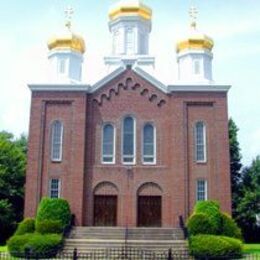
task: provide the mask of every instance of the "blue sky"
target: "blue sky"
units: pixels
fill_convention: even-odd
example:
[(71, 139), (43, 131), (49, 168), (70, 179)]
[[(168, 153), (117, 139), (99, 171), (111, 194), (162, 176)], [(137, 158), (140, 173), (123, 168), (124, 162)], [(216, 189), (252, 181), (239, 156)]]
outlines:
[[(199, 9), (198, 22), (198, 28), (212, 37), (215, 41), (213, 67), (213, 78), (218, 83), (227, 83), (233, 86), (229, 94), (229, 115), (233, 118), (240, 129), (239, 134), (239, 139), (242, 151), (244, 165), (249, 163), (260, 151), (260, 1), (252, 0), (164, 0), (144, 0), (153, 10), (153, 27), (150, 40), (150, 53), (156, 57), (156, 67), (159, 79), (163, 82), (172, 84), (177, 74), (175, 51), (175, 43), (187, 31), (189, 23), (188, 10), (191, 5), (195, 5)], [(75, 10), (73, 22), (73, 29), (85, 38), (87, 48), (83, 76), (85, 82), (90, 83), (97, 81), (104, 71), (103, 56), (110, 54), (111, 42), (107, 24), (107, 13), (110, 5), (118, 0), (73, 0), (28, 0), (24, 1), (10, 0), (1, 2), (0, 15), (0, 76), (1, 81), (0, 88), (0, 130), (8, 130), (18, 135), (23, 132), (28, 134), (30, 99), (30, 92), (27, 87), (27, 83), (47, 82), (46, 72), (48, 67), (46, 41), (63, 27), (64, 21), (64, 8), (70, 4)]]

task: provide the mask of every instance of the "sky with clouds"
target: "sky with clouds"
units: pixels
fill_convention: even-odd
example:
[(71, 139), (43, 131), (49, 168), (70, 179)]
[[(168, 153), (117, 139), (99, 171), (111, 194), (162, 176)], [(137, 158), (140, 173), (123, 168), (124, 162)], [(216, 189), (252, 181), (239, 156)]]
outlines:
[[(188, 9), (193, 4), (199, 9), (198, 22), (198, 28), (212, 37), (215, 41), (213, 67), (214, 80), (219, 83), (232, 84), (232, 88), (229, 93), (229, 116), (233, 118), (240, 129), (239, 138), (244, 164), (249, 164), (254, 157), (260, 153), (260, 15), (260, 1), (255, 0), (144, 0), (153, 10), (153, 27), (150, 39), (150, 53), (156, 57), (156, 69), (159, 80), (166, 83), (173, 83), (177, 75), (177, 68), (175, 52), (175, 43), (187, 31), (189, 23)], [(28, 132), (30, 105), (30, 93), (26, 83), (40, 83), (47, 82), (47, 72), (48, 66), (46, 41), (62, 28), (64, 23), (64, 8), (69, 5), (75, 9), (73, 24), (74, 30), (85, 38), (87, 48), (83, 73), (85, 83), (94, 83), (103, 75), (104, 68), (103, 57), (110, 53), (112, 45), (107, 23), (108, 19), (107, 15), (109, 6), (118, 0), (28, 0), (24, 1), (11, 0), (1, 1), (0, 16), (0, 117), (0, 130), (12, 131), (16, 135)]]

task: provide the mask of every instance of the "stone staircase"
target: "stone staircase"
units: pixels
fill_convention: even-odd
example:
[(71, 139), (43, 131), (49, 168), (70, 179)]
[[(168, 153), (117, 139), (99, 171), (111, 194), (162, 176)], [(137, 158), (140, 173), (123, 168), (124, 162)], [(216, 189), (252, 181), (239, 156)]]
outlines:
[(187, 243), (184, 239), (182, 230), (178, 228), (131, 228), (127, 229), (120, 227), (74, 227), (65, 241), (63, 252), (66, 253), (72, 253), (75, 247), (79, 253), (88, 253), (94, 250), (113, 249), (119, 249), (125, 247), (142, 250), (163, 251), (165, 252), (171, 248), (174, 254), (179, 254), (187, 253), (188, 248)]

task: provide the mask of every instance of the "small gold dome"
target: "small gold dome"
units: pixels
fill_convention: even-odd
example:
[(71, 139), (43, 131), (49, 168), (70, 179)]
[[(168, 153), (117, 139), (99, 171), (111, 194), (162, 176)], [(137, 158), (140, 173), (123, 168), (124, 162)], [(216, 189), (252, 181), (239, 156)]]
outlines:
[(62, 49), (62, 50), (66, 49), (76, 51), (81, 53), (84, 54), (85, 50), (85, 44), (84, 39), (80, 36), (73, 33), (69, 30), (66, 30), (68, 31), (60, 35), (56, 36), (52, 38), (48, 41), (48, 46), (49, 50), (53, 50)]
[(186, 37), (182, 40), (177, 43), (176, 51), (178, 53), (185, 50), (192, 49), (196, 49), (207, 50), (211, 51), (214, 45), (214, 43), (213, 39), (204, 34), (203, 34), (196, 30), (196, 28), (192, 28), (192, 29), (188, 36)]
[(139, 0), (122, 0), (113, 6), (112, 7), (109, 12), (109, 16), (110, 20), (115, 20), (120, 17), (127, 16), (138, 16), (146, 20), (151, 20), (152, 16), (152, 9), (147, 6), (144, 4)]

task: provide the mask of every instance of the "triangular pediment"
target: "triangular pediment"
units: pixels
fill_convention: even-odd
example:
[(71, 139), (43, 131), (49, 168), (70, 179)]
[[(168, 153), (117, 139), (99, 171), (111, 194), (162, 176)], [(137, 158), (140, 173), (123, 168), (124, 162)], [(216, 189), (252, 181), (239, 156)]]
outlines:
[(141, 96), (148, 101), (159, 107), (166, 105), (167, 95), (164, 85), (151, 76), (147, 73), (143, 73), (143, 71), (130, 68), (120, 69), (109, 75), (93, 86), (92, 92), (93, 101), (97, 103), (99, 106), (103, 106), (104, 101), (119, 97), (123, 92), (130, 91), (134, 91), (137, 95)]

